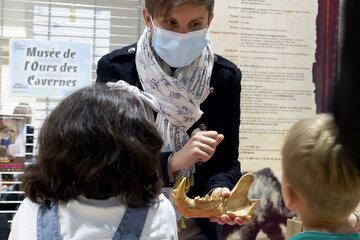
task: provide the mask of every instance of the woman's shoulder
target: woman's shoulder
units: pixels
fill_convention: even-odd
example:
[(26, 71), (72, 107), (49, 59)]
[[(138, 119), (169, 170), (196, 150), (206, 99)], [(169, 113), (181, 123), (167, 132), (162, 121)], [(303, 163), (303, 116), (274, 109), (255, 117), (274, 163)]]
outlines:
[(223, 75), (225, 71), (226, 72), (232, 76), (230, 77), (236, 78), (240, 78), (241, 80), (241, 72), (239, 68), (236, 64), (222, 56), (215, 54), (214, 70), (215, 72), (218, 71), (222, 72)]
[(236, 89), (240, 89), (240, 83), (242, 78), (242, 74), (239, 68), (234, 63), (227, 59), (219, 55), (215, 55), (214, 67), (213, 70), (211, 79), (211, 83), (212, 85), (223, 86), (230, 86), (230, 88)]
[(136, 84), (139, 79), (134, 79), (134, 73), (136, 76), (137, 72), (135, 63), (136, 49), (136, 43), (113, 51), (105, 55), (98, 61), (97, 70), (96, 69), (97, 74), (97, 78), (96, 83), (105, 83), (110, 81), (114, 81), (118, 79), (124, 80), (132, 84)]
[(118, 61), (123, 59), (127, 59), (130, 57), (135, 58), (137, 43), (135, 43), (130, 45), (129, 45), (119, 49), (114, 50), (111, 52), (105, 55), (101, 58), (102, 60), (106, 59), (106, 61), (111, 62)]
[(215, 64), (218, 64), (224, 67), (232, 68), (234, 69), (238, 68), (236, 64), (228, 59), (220, 55), (216, 54), (215, 55)]

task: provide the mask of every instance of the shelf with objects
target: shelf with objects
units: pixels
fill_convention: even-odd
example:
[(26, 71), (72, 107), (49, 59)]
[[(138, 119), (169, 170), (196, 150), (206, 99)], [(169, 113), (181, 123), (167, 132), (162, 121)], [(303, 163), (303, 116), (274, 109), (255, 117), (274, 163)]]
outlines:
[(27, 114), (16, 114), (16, 109), (14, 109), (15, 114), (7, 115), (9, 114), (0, 114), (0, 225), (1, 229), (10, 229), (11, 220), (24, 197), (24, 193), (21, 190), (21, 177), (26, 166), (27, 165), (32, 163), (34, 159), (34, 148), (35, 140), (34, 129), (30, 123), (31, 116)]

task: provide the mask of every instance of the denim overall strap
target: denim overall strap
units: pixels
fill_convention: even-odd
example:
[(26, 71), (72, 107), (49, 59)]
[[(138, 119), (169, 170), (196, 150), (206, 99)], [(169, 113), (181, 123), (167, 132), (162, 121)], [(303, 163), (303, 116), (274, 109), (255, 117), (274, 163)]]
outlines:
[(60, 226), (57, 213), (58, 213), (58, 207), (57, 203), (51, 202), (50, 207), (49, 209), (45, 204), (41, 204), (38, 210), (37, 219), (37, 239), (40, 240), (62, 240), (62, 238), (60, 232)]
[(141, 208), (127, 208), (123, 217), (112, 239), (113, 240), (136, 240), (140, 239), (143, 228), (144, 225), (146, 220), (149, 208), (150, 207), (145, 207)]

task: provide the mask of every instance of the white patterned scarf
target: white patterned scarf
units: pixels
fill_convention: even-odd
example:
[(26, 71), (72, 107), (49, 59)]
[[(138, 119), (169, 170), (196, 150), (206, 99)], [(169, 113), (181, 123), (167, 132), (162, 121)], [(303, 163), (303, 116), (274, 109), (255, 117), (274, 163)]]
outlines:
[[(154, 96), (158, 102), (160, 110), (158, 113), (155, 124), (163, 139), (164, 145), (161, 152), (174, 152), (180, 150), (188, 141), (189, 137), (186, 131), (197, 121), (198, 121), (203, 113), (200, 109), (200, 104), (208, 97), (210, 86), (210, 80), (214, 63), (214, 55), (209, 39), (207, 46), (199, 57), (190, 65), (176, 70), (179, 73), (177, 77), (170, 76), (166, 73), (157, 60), (158, 57), (154, 54), (154, 51), (151, 46), (151, 34), (148, 28), (145, 29), (137, 44), (136, 63), (137, 70), (143, 89)], [(189, 168), (181, 170), (179, 176), (183, 176), (190, 177), (195, 171), (194, 165)]]

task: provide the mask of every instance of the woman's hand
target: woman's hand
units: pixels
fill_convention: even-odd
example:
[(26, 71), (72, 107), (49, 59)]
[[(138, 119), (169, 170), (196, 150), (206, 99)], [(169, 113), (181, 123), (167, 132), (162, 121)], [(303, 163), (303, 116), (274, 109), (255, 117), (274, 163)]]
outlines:
[[(212, 222), (215, 222), (221, 225), (227, 224), (230, 225), (234, 225), (236, 224), (241, 225), (246, 224), (248, 220), (237, 217), (234, 218), (229, 216), (230, 215), (223, 214), (221, 217), (217, 218), (210, 218), (211, 223)], [(228, 198), (230, 195), (230, 191), (229, 189), (224, 187), (225, 188), (217, 187), (219, 188), (215, 188), (212, 193), (211, 196), (217, 196), (221, 195), (223, 197)]]
[(224, 136), (215, 131), (197, 131), (182, 148), (178, 151), (174, 153), (169, 162), (170, 168), (172, 172), (187, 168), (198, 162), (205, 162), (209, 160), (215, 152), (216, 148), (220, 142), (224, 139)]

